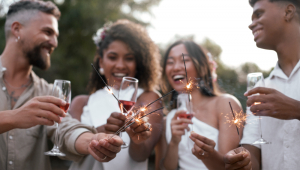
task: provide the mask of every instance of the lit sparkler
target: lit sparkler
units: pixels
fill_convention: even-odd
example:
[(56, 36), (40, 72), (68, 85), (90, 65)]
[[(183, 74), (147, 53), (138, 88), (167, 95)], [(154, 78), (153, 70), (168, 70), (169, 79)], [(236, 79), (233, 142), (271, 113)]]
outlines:
[[(193, 82), (191, 80), (190, 83), (187, 75), (187, 73), (186, 66), (183, 52), (182, 55), (184, 63), (185, 71), (186, 75), (186, 79), (187, 83), (186, 87), (188, 94), (189, 104), (191, 109), (191, 105), (190, 96), (191, 94), (190, 93), (192, 90), (193, 85), (192, 87)], [(192, 110), (189, 111), (192, 112)]]

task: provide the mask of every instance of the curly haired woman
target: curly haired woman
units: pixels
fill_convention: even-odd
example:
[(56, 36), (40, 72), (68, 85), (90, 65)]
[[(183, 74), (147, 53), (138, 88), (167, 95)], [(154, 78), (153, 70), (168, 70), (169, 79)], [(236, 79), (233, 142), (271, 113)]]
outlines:
[[(136, 107), (145, 105), (159, 98), (159, 94), (155, 92), (160, 72), (160, 67), (159, 63), (160, 55), (157, 47), (149, 37), (145, 29), (140, 25), (127, 20), (119, 20), (112, 24), (105, 25), (103, 29), (99, 30), (93, 38), (97, 46), (97, 54), (94, 60), (94, 64), (99, 71), (102, 77), (111, 88), (118, 90), (122, 81), (122, 78), (126, 76), (137, 78), (139, 80), (138, 97), (135, 105)], [(135, 170), (146, 170), (148, 167), (148, 159), (162, 132), (163, 124), (163, 117), (161, 112), (150, 115), (148, 121), (152, 127), (152, 132), (146, 124), (139, 125), (135, 124), (126, 129), (127, 133), (123, 133), (122, 137), (125, 143), (129, 143), (129, 147), (121, 151), (114, 160), (107, 163), (101, 163), (94, 160), (93, 157), (89, 156), (79, 162), (74, 162), (70, 169), (85, 169), (110, 170), (114, 169)], [(124, 125), (126, 118), (120, 111), (118, 104), (114, 97), (104, 89), (105, 85), (94, 70), (91, 75), (89, 86), (90, 96), (84, 95), (77, 96), (73, 101), (70, 110), (70, 114), (82, 122), (97, 127), (98, 132), (115, 133), (118, 129)], [(151, 106), (151, 111), (161, 107), (161, 103), (157, 102)], [(99, 159), (106, 159), (105, 156)], [(105, 150), (109, 153), (111, 151)]]

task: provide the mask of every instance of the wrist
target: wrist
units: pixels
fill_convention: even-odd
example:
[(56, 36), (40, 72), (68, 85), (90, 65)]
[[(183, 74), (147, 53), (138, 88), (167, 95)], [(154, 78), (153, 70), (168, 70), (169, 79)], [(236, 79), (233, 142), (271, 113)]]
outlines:
[(6, 112), (8, 113), (4, 115), (6, 115), (7, 116), (3, 116), (3, 119), (5, 123), (4, 124), (8, 127), (12, 129), (17, 128), (18, 123), (16, 123), (16, 120), (18, 120), (18, 118), (15, 118), (16, 110), (10, 110)]
[(297, 118), (300, 122), (300, 101), (296, 101), (295, 106), (296, 104), (296, 110), (295, 110), (297, 117)]
[(170, 144), (168, 145), (173, 146), (177, 146), (178, 148), (178, 146), (180, 142), (181, 141), (177, 141), (172, 138), (171, 139)]
[(1, 114), (0, 125), (3, 127), (0, 130), (0, 134), (1, 134), (10, 130), (17, 128), (18, 123), (16, 123), (16, 120), (18, 120), (14, 118), (15, 112), (15, 110), (9, 110), (5, 111), (2, 111), (0, 114)]

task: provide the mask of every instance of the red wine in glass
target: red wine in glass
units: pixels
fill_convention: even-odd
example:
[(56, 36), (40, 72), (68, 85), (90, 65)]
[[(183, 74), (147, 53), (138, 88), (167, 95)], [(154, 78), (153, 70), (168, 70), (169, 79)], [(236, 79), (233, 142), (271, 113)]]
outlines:
[(185, 118), (191, 120), (194, 116), (195, 115), (191, 113), (187, 114), (189, 113), (182, 113), (177, 116), (180, 118)]
[[(123, 77), (122, 80), (119, 91), (118, 96), (118, 98), (121, 103), (118, 103), (121, 111), (123, 115), (128, 116), (135, 113), (130, 112), (137, 100), (138, 90), (138, 79), (137, 79), (133, 77)], [(125, 148), (129, 147), (128, 142), (123, 141), (123, 146), (122, 144), (121, 148)], [(120, 133), (120, 138), (122, 133)]]
[[(135, 102), (131, 101), (119, 100), (122, 104), (123, 106), (123, 113), (126, 113), (128, 111), (129, 112), (132, 108), (134, 106)], [(120, 108), (121, 110), (121, 105)]]
[(65, 114), (67, 112), (69, 107), (69, 103), (65, 103), (67, 104), (64, 106), (60, 106), (61, 109), (64, 110)]

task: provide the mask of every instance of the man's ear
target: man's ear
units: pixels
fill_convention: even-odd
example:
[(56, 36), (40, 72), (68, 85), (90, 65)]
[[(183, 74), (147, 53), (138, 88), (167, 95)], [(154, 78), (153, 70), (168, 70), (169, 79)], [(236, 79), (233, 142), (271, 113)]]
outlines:
[(23, 26), (21, 26), (23, 25), (18, 22), (14, 22), (13, 24), (12, 22), (11, 28), (11, 32), (12, 36), (13, 36), (17, 38), (18, 37), (20, 37), (20, 33), (21, 35), (20, 31)]
[(296, 5), (290, 4), (288, 4), (285, 9), (285, 15), (284, 19), (285, 17), (285, 21), (289, 22), (292, 21), (293, 18), (296, 17), (297, 13), (296, 14), (297, 10), (295, 6)]

